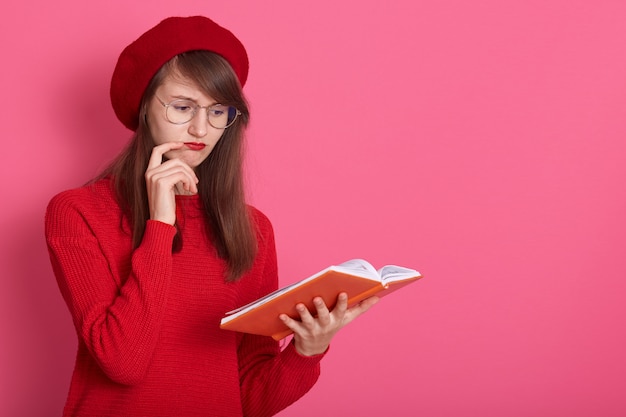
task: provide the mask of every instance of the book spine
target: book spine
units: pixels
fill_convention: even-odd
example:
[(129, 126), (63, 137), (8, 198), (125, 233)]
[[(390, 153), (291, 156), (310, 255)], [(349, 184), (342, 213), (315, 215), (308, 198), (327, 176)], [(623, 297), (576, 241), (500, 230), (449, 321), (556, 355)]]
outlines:
[(375, 295), (386, 288), (381, 285), (380, 286), (376, 286), (366, 291), (349, 298), (348, 301), (348, 306), (351, 307), (356, 304), (370, 297)]

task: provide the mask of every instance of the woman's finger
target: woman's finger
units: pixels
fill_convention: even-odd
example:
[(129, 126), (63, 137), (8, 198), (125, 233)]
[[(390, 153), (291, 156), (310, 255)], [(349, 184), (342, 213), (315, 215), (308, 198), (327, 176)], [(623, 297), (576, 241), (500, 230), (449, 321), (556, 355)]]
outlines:
[(148, 202), (150, 213), (150, 219), (157, 220), (169, 224), (175, 224), (176, 218), (176, 209), (175, 196), (176, 192), (179, 187), (194, 194), (198, 192), (197, 185), (198, 179), (192, 168), (181, 160), (176, 158), (163, 161), (164, 155), (169, 151), (181, 148), (183, 144), (179, 142), (169, 142), (154, 147), (151, 154), (145, 174), (146, 185), (148, 197)]
[(367, 311), (380, 300), (379, 297), (373, 296), (360, 302), (349, 309), (345, 313), (346, 320), (344, 320), (345, 324), (346, 324), (357, 318), (359, 316)]
[(152, 169), (157, 167), (162, 164), (164, 154), (172, 150), (179, 149), (183, 147), (185, 143), (179, 142), (166, 142), (166, 143), (156, 146), (152, 150), (151, 157), (150, 157), (147, 169)]
[(320, 324), (324, 326), (330, 324), (331, 318), (330, 311), (321, 297), (316, 297), (312, 300), (316, 309), (317, 314), (317, 318)]
[(293, 319), (286, 314), (281, 314), (279, 317), (282, 322), (290, 329), (296, 334), (301, 332), (302, 326), (301, 322), (298, 321)]
[(164, 162), (156, 167), (146, 171), (146, 180), (150, 182), (157, 182), (164, 180), (163, 184), (170, 188), (179, 183), (182, 183), (184, 190), (196, 193), (198, 180), (197, 176), (191, 167), (179, 159), (172, 159)]
[(300, 303), (296, 305), (296, 310), (298, 313), (300, 317), (300, 321), (304, 324), (308, 326), (314, 325), (315, 319), (305, 305), (301, 303)]
[(348, 308), (348, 298), (347, 293), (343, 292), (338, 295), (336, 304), (331, 313), (337, 317), (341, 317), (344, 315)]

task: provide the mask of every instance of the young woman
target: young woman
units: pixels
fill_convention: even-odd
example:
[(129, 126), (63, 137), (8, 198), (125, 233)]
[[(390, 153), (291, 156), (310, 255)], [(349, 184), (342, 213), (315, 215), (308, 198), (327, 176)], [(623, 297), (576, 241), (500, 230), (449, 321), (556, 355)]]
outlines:
[(98, 178), (81, 188), (64, 192), (51, 199), (46, 216), (46, 236), (53, 269), (63, 296), (69, 308), (78, 336), (78, 351), (64, 416), (272, 416), (306, 393), (318, 379), (320, 362), (336, 332), (377, 302), (375, 297), (349, 309), (345, 294), (340, 295), (332, 312), (317, 298), (315, 315), (299, 304), (300, 321), (280, 316), (295, 333), (291, 343), (282, 350), (271, 338), (219, 330), (219, 323), (224, 313), (273, 291), (278, 285), (276, 256), (271, 223), (262, 213), (245, 203), (242, 181), (242, 139), (250, 115), (242, 90), (248, 74), (248, 59), (244, 47), (235, 36), (206, 17), (167, 18), (134, 41), (120, 55), (111, 83), (111, 100), (118, 119), (135, 133), (129, 145)]

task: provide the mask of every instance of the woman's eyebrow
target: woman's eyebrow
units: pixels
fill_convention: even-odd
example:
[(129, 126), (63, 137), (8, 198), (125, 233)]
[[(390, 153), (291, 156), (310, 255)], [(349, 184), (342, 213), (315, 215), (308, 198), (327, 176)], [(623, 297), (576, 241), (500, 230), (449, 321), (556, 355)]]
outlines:
[(197, 101), (187, 96), (183, 95), (179, 95), (173, 94), (175, 95), (169, 95), (169, 97), (176, 99), (181, 99), (193, 101)]
[[(195, 103), (196, 105), (200, 105), (199, 104), (197, 100), (184, 95), (174, 95), (176, 94), (168, 96), (172, 99), (178, 99), (191, 101)], [(212, 106), (218, 104), (220, 104), (216, 101), (214, 99), (212, 103), (202, 107)]]

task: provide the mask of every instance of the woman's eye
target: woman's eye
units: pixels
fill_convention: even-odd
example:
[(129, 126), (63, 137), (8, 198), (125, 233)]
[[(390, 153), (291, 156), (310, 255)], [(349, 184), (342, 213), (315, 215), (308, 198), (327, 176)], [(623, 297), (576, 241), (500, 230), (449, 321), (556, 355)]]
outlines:
[(175, 110), (182, 113), (193, 112), (195, 106), (194, 104), (187, 101), (176, 101), (170, 104), (170, 106)]

